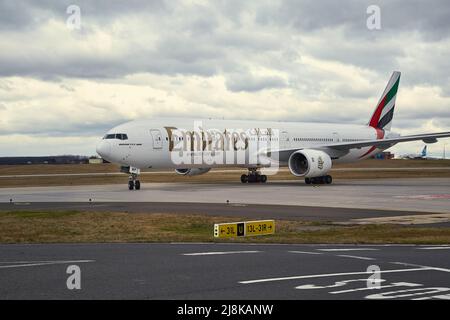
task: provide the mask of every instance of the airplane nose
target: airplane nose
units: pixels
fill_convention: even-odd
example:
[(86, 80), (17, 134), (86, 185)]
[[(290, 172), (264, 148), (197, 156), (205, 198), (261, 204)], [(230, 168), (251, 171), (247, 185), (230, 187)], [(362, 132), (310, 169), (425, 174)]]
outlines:
[(106, 158), (110, 155), (111, 147), (110, 143), (104, 140), (102, 140), (97, 144), (96, 149), (97, 154), (99, 154), (102, 158)]

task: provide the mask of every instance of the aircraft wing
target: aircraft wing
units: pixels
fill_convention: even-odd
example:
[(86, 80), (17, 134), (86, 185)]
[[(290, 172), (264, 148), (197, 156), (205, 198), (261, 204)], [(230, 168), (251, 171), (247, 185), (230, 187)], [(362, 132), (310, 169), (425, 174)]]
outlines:
[(383, 139), (377, 140), (371, 140), (354, 142), (336, 143), (325, 145), (325, 147), (341, 150), (345, 150), (372, 146), (376, 147), (381, 146), (390, 146), (402, 142), (422, 140), (426, 143), (432, 143), (437, 142), (437, 138), (443, 138), (450, 137), (450, 132), (442, 132), (440, 133), (423, 134), (415, 135), (403, 136), (392, 138)]
[[(422, 134), (403, 136), (392, 138), (381, 139), (373, 140), (369, 140), (353, 142), (339, 142), (320, 144), (322, 145), (311, 146), (311, 149), (317, 149), (322, 150), (327, 153), (331, 156), (341, 153), (345, 154), (351, 149), (359, 149), (365, 147), (376, 147), (387, 148), (392, 146), (398, 143), (403, 142), (422, 140), (426, 143), (432, 143), (437, 142), (437, 138), (443, 138), (450, 137), (450, 132), (443, 132), (439, 133)], [(286, 158), (286, 156), (303, 148), (288, 148), (290, 149), (270, 150), (270, 153), (278, 152), (280, 154), (280, 158)]]

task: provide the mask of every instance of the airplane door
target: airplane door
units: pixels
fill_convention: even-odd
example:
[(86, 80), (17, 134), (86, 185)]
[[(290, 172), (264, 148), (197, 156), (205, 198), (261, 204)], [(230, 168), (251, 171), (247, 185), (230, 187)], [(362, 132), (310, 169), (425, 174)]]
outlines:
[(339, 134), (336, 132), (334, 132), (333, 135), (333, 142), (338, 143), (336, 142), (341, 142), (341, 140)]
[(282, 131), (280, 135), (280, 148), (282, 149), (286, 149), (290, 148), (290, 144), (289, 135), (287, 131)]
[(152, 137), (153, 143), (153, 149), (161, 149), (162, 147), (162, 136), (160, 130), (155, 129), (151, 129), (150, 132), (150, 133)]

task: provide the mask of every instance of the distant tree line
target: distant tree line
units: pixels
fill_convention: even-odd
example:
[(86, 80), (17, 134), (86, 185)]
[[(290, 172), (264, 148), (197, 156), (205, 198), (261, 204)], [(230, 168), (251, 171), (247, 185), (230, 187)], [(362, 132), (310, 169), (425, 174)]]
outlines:
[(0, 165), (16, 165), (37, 164), (84, 164), (89, 163), (89, 158), (93, 158), (92, 157), (76, 155), (62, 155), (60, 156), (33, 156), (11, 157), (0, 157)]

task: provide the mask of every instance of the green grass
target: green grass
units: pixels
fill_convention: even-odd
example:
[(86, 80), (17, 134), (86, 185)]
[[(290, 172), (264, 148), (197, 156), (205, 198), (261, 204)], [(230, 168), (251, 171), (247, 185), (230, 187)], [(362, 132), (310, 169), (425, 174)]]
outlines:
[(276, 235), (229, 239), (217, 239), (213, 237), (213, 223), (220, 223), (249, 220), (244, 217), (235, 218), (200, 215), (130, 213), (116, 212), (44, 211), (28, 211), (24, 210), (0, 212), (0, 243), (78, 243), (101, 242), (224, 242), (285, 243), (332, 243), (371, 244), (384, 243), (415, 244), (450, 244), (450, 228), (440, 227), (412, 227), (401, 225), (386, 224), (374, 225), (336, 225), (318, 222), (276, 220)]
[(73, 215), (81, 214), (77, 211), (71, 211), (67, 210), (69, 211), (17, 211), (1, 212), (0, 210), (0, 218), (3, 217), (14, 217), (19, 219), (34, 218), (39, 218), (43, 219), (50, 218), (54, 219), (59, 218), (64, 218)]

